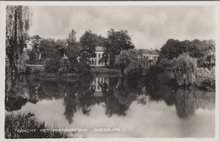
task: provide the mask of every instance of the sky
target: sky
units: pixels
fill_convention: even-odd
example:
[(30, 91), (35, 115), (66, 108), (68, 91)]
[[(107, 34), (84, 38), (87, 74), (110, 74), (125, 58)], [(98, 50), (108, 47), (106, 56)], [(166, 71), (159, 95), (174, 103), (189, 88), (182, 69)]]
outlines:
[(44, 38), (64, 39), (68, 37), (68, 35), (73, 28), (76, 32), (76, 36), (78, 40), (86, 30), (90, 30), (94, 33), (107, 37), (107, 31), (111, 28), (118, 30), (127, 30), (136, 48), (149, 49), (160, 49), (167, 40), (171, 38), (181, 40), (189, 40), (198, 39), (202, 40), (207, 39), (214, 39), (216, 29), (215, 10), (213, 6), (203, 6), (189, 5), (177, 6), (173, 5), (159, 6), (148, 6), (143, 6), (36, 6), (32, 7), (32, 25), (30, 31), (30, 35), (39, 35)]

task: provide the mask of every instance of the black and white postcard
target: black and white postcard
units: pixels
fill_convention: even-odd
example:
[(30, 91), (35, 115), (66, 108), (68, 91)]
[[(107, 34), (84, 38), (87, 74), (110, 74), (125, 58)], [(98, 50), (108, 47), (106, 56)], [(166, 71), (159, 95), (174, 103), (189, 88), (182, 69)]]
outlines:
[(62, 141), (86, 140), (101, 141), (124, 141), (154, 141), (161, 142), (165, 141), (198, 142), (219, 142), (219, 45), (220, 7), (219, 2), (130, 2), (104, 2), (50, 2), (6, 2), (1, 2), (1, 102), (1, 140), (6, 141), (11, 140), (34, 141), (53, 140)]

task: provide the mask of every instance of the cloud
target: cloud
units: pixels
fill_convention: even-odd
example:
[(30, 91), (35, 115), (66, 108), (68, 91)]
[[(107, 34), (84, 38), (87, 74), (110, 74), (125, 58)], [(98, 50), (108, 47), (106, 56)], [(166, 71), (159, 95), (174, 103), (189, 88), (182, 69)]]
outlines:
[(114, 28), (116, 30), (123, 29), (127, 29), (136, 47), (148, 49), (153, 48), (160, 48), (169, 38), (173, 38), (181, 40), (190, 39), (207, 39), (214, 38), (215, 34), (215, 10), (213, 6), (37, 6), (33, 8), (33, 18), (31, 30), (31, 35), (37, 34), (46, 38), (57, 38), (65, 39), (73, 28), (77, 33), (78, 40), (86, 30), (91, 30), (95, 33), (107, 36), (107, 32), (110, 28)]

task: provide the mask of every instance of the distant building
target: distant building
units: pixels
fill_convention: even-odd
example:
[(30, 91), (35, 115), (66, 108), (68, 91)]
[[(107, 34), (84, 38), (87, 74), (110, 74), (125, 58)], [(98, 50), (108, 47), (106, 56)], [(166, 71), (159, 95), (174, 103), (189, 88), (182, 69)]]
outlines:
[(157, 63), (159, 55), (159, 51), (155, 50), (151, 50), (141, 49), (138, 51), (139, 53), (138, 59), (142, 61), (142, 66), (144, 67), (148, 67), (152, 65), (155, 65)]
[(90, 58), (90, 66), (101, 67), (105, 66), (105, 63), (104, 62), (100, 62), (101, 57), (102, 58), (104, 51), (103, 47), (99, 46), (97, 46), (95, 50), (95, 57)]

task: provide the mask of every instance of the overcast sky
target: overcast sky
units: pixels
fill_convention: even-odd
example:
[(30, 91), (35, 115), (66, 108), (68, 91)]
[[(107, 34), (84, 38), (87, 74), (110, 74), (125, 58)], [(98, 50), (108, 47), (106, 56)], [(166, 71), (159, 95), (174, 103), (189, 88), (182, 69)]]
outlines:
[(107, 32), (110, 28), (114, 28), (115, 30), (124, 29), (128, 30), (133, 42), (137, 48), (154, 49), (160, 49), (163, 44), (170, 38), (182, 40), (189, 39), (214, 39), (215, 33), (215, 10), (213, 6), (70, 6), (66, 7), (58, 6), (41, 6), (37, 7), (33, 7), (32, 10), (33, 17), (32, 22), (32, 26), (30, 32), (31, 36), (37, 34), (45, 38), (65, 39), (73, 28), (77, 33), (77, 38), (78, 40), (87, 29), (99, 35), (107, 36)]

